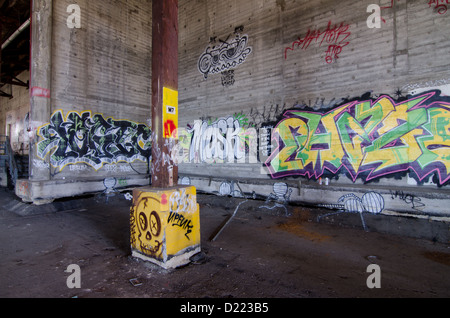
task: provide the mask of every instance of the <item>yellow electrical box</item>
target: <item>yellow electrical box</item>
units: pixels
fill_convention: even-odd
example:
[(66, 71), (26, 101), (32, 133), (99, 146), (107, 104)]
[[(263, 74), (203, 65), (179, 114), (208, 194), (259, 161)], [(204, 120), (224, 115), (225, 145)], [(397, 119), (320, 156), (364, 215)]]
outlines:
[(138, 188), (133, 191), (133, 202), (130, 211), (131, 247), (133, 257), (152, 262), (166, 269), (179, 267), (188, 264), (190, 257), (201, 252), (199, 207), (196, 198), (196, 188), (192, 186), (177, 186), (173, 188), (160, 189), (148, 187)]

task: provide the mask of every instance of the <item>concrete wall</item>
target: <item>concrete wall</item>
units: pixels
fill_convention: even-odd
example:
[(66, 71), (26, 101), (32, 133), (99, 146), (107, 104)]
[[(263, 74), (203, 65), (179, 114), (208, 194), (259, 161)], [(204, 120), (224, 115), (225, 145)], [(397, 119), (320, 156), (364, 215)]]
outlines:
[(151, 1), (86, 1), (54, 0), (51, 14), (52, 24), (51, 44), (46, 44), (36, 40), (31, 46), (51, 46), (51, 66), (37, 64), (36, 68), (51, 67), (51, 83), (48, 96), (51, 108), (47, 118), (43, 121), (32, 119), (31, 128), (36, 135), (35, 154), (31, 161), (32, 169), (31, 184), (27, 179), (16, 187), (16, 194), (29, 201), (46, 200), (91, 192), (149, 184), (149, 170), (148, 161), (151, 149), (150, 109), (151, 93)]
[[(448, 217), (450, 160), (448, 151), (450, 76), (447, 48), (450, 43), (446, 33), (450, 23), (445, 5), (419, 1), (380, 1), (379, 14), (369, 6), (375, 1), (252, 1), (180, 1), (180, 126), (186, 128), (182, 135), (180, 175), (188, 177), (201, 191), (229, 193), (238, 180), (243, 192), (265, 195), (274, 193), (281, 197), (289, 192), (277, 192), (272, 184), (288, 185), (291, 191), (289, 199), (324, 206), (335, 206), (349, 212), (402, 213)], [(238, 193), (236, 185), (231, 193)], [(256, 161), (252, 151), (258, 154)]]
[[(53, 68), (52, 85), (52, 98), (53, 110), (76, 111), (81, 112), (87, 110), (104, 114), (105, 116), (146, 122), (150, 120), (149, 105), (151, 98), (151, 1), (81, 1), (55, 0), (53, 14), (53, 51), (52, 64)], [(69, 5), (75, 3), (79, 5), (81, 15), (80, 28), (69, 28), (67, 22), (70, 15), (67, 11)]]
[[(74, 154), (71, 159), (80, 162), (76, 167), (72, 166), (60, 171), (65, 162), (57, 162), (55, 178), (62, 178), (68, 175), (103, 175), (107, 176), (128, 174), (147, 173), (147, 165), (140, 160), (132, 160), (136, 157), (143, 158), (137, 149), (128, 149), (133, 154), (126, 154), (122, 151), (115, 152), (109, 146), (116, 147), (119, 142), (126, 148), (126, 138), (137, 137), (126, 132), (134, 123), (148, 126), (150, 121), (151, 79), (151, 1), (77, 1), (81, 14), (81, 28), (67, 28), (67, 8), (74, 1), (54, 1), (54, 26), (53, 39), (52, 114), (60, 110), (63, 117), (74, 111), (78, 116), (84, 114), (92, 119), (96, 114), (100, 114), (99, 120), (106, 121), (111, 117), (116, 121), (111, 126), (105, 127), (105, 138), (101, 141), (90, 140), (111, 154), (97, 152), (97, 158), (87, 158), (86, 152)], [(124, 136), (119, 140), (112, 140), (120, 133)], [(108, 164), (108, 160), (112, 160), (112, 164)], [(112, 146), (107, 143), (113, 141)], [(120, 161), (126, 161), (123, 165)]]

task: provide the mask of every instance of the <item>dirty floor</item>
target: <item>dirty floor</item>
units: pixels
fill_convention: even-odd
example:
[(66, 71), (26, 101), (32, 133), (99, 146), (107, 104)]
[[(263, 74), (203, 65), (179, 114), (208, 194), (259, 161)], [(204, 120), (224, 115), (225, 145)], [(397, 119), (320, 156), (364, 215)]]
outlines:
[[(257, 298), (261, 299), (276, 298), (446, 298), (450, 296), (450, 249), (448, 244), (422, 239), (365, 231), (360, 227), (346, 227), (315, 221), (318, 210), (301, 207), (289, 207), (290, 216), (286, 216), (283, 208), (264, 209), (262, 201), (248, 201), (242, 205), (233, 219), (213, 242), (209, 239), (243, 199), (213, 196), (199, 194), (203, 258), (184, 267), (173, 270), (165, 270), (157, 266), (131, 257), (129, 242), (129, 202), (122, 193), (111, 197), (100, 195), (56, 202), (50, 206), (35, 207), (19, 202), (7, 189), (0, 189), (0, 298), (182, 298)], [(71, 263), (81, 267), (81, 289), (69, 289), (66, 283), (69, 275), (65, 271)], [(366, 270), (371, 263), (379, 266), (381, 288), (368, 288), (367, 281), (370, 274)]]

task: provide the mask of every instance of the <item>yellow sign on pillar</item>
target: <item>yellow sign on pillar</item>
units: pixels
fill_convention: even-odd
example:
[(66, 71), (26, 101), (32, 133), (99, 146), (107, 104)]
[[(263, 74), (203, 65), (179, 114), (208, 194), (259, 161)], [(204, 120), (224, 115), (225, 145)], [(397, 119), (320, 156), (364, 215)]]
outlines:
[(171, 138), (178, 139), (178, 132), (177, 134), (178, 126), (178, 91), (174, 90), (164, 87), (163, 90), (163, 122), (164, 138)]
[(185, 265), (190, 262), (189, 258), (201, 251), (200, 242), (200, 223), (199, 208), (196, 198), (196, 188), (192, 186), (179, 186), (169, 189), (159, 189), (148, 187), (140, 188), (133, 190), (133, 203), (130, 212), (131, 240), (132, 256), (152, 262), (164, 268), (174, 268)]

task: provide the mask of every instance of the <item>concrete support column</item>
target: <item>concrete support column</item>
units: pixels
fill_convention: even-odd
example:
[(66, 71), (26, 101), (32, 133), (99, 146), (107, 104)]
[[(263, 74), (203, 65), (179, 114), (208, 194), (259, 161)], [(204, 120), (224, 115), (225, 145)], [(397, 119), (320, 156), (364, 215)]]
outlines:
[(166, 269), (175, 268), (188, 264), (192, 256), (201, 252), (201, 239), (199, 206), (196, 200), (196, 189), (192, 186), (179, 186), (168, 189), (156, 189), (152, 187), (146, 187), (134, 189), (133, 194), (133, 202), (130, 213), (130, 226), (132, 255), (137, 258), (154, 263)]
[(31, 45), (30, 68), (30, 119), (28, 129), (27, 127), (30, 138), (29, 172), (29, 178), (25, 180), (17, 180), (15, 186), (15, 191), (16, 195), (26, 202), (32, 202), (36, 204), (43, 204), (51, 202), (53, 199), (46, 197), (50, 197), (55, 193), (44, 188), (45, 183), (50, 181), (51, 177), (51, 173), (50, 158), (41, 158), (37, 155), (38, 129), (41, 126), (49, 122), (51, 114), (51, 76), (52, 70), (51, 66), (52, 52), (52, 25), (53, 15), (52, 0), (32, 0), (31, 7)]
[(37, 152), (36, 145), (38, 141), (37, 128), (49, 121), (51, 114), (51, 75), (52, 69), (51, 65), (52, 55), (52, 22), (53, 18), (52, 9), (52, 0), (32, 0), (31, 25), (31, 51), (30, 74), (30, 154), (30, 166), (29, 168), (31, 181), (41, 181), (50, 180), (50, 169), (49, 158), (46, 158), (46, 162), (42, 162), (41, 158), (37, 157)]

